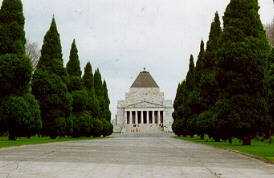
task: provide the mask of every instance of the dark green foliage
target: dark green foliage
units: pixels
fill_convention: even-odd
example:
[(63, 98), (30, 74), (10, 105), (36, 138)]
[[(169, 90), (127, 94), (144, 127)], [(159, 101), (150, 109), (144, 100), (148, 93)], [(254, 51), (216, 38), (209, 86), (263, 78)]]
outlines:
[(22, 96), (27, 103), (28, 103), (28, 107), (30, 115), (31, 116), (28, 120), (28, 124), (29, 124), (25, 131), (26, 135), (25, 136), (29, 137), (34, 135), (38, 133), (39, 133), (40, 129), (41, 131), (42, 126), (41, 115), (40, 106), (38, 102), (32, 94), (28, 93)]
[(86, 137), (91, 136), (92, 120), (91, 116), (89, 112), (83, 112), (75, 114), (72, 115), (73, 123), (73, 137)]
[(73, 114), (72, 114), (68, 117), (67, 117), (65, 121), (66, 121), (65, 134), (67, 136), (72, 136), (73, 132), (73, 116), (72, 118)]
[(215, 14), (214, 20), (211, 24), (211, 27), (209, 35), (209, 39), (207, 43), (206, 50), (204, 56), (204, 63), (201, 64), (201, 68), (206, 71), (209, 70), (209, 71), (214, 70), (215, 70), (216, 66), (217, 55), (217, 51), (219, 47), (220, 43), (220, 37), (222, 33), (222, 31), (219, 16), (217, 12)]
[(57, 138), (55, 136), (65, 137), (67, 133), (67, 124), (66, 126), (67, 122), (67, 118), (61, 117), (57, 118), (55, 118), (54, 123), (55, 121), (54, 125), (56, 130), (56, 135), (52, 135), (51, 138), (55, 138), (53, 137)]
[(196, 80), (195, 72), (194, 59), (192, 54), (190, 57), (189, 69), (186, 77), (186, 86), (187, 90), (193, 90), (195, 86), (195, 78)]
[(268, 63), (267, 67), (265, 71), (265, 78), (264, 82), (265, 90), (265, 94), (267, 99), (269, 114), (269, 119), (273, 118), (272, 119), (272, 122), (270, 132), (266, 133), (269, 137), (270, 136), (274, 134), (274, 90), (273, 92), (274, 88), (274, 49), (272, 49), (272, 51), (268, 59)]
[(77, 90), (81, 90), (84, 88), (84, 84), (81, 77), (82, 72), (81, 71), (80, 67), (80, 63), (78, 55), (78, 51), (75, 42), (75, 40), (73, 40), (73, 41), (70, 53), (70, 58), (67, 64), (67, 70), (69, 77), (68, 84), (68, 88), (70, 92), (73, 91)]
[(184, 132), (185, 132), (189, 135), (193, 135), (197, 133), (197, 129), (195, 126), (195, 117), (196, 119), (198, 113), (200, 113), (202, 109), (202, 105), (200, 99), (200, 94), (198, 90), (197, 91), (198, 78), (199, 74), (198, 71), (198, 66), (199, 62), (203, 61), (204, 57), (204, 43), (205, 42), (201, 41), (200, 48), (200, 52), (198, 57), (196, 69), (194, 66), (193, 57), (191, 54), (190, 60), (190, 64), (188, 73), (186, 79), (186, 89), (185, 87), (186, 93), (185, 98), (185, 102), (183, 106), (184, 118), (184, 123), (185, 123), (184, 127)]
[(91, 112), (92, 117), (96, 118), (99, 117), (100, 111), (99, 103), (94, 91), (93, 89), (91, 93), (90, 91), (89, 94), (88, 99), (87, 110)]
[(183, 131), (183, 127), (186, 126), (184, 124), (184, 120), (182, 119), (175, 119), (173, 125), (172, 124), (172, 129), (175, 134), (179, 136), (186, 135)]
[(94, 88), (94, 81), (93, 77), (92, 68), (90, 62), (88, 62), (85, 67), (83, 78), (83, 82), (86, 89), (90, 91)]
[[(93, 136), (97, 137), (102, 135), (105, 136), (112, 134), (113, 127), (111, 123), (105, 120), (107, 117), (110, 121), (111, 114), (109, 110), (109, 106), (110, 100), (109, 102), (107, 87), (106, 82), (102, 83), (101, 76), (99, 70), (96, 70), (95, 74), (96, 78), (96, 82), (99, 87), (95, 87), (91, 64), (87, 62), (82, 80), (84, 86), (84, 90), (79, 90), (73, 91), (73, 87), (71, 87), (72, 94), (73, 98), (73, 112), (72, 116), (73, 124), (73, 137), (88, 136)], [(98, 96), (96, 92), (96, 88), (101, 95)], [(100, 98), (100, 100), (97, 99)]]
[(68, 82), (67, 86), (69, 91), (72, 92), (70, 91), (81, 90), (84, 88), (83, 82), (81, 78), (82, 77), (74, 76), (69, 76)]
[(100, 111), (99, 100), (98, 102), (97, 96), (95, 92), (94, 85), (94, 79), (92, 71), (92, 68), (90, 62), (88, 62), (85, 68), (85, 71), (83, 77), (83, 82), (85, 87), (88, 92), (89, 96), (89, 100), (87, 108), (87, 110), (91, 112), (92, 116), (95, 118), (99, 117)]
[(39, 106), (37, 102), (34, 97), (30, 94), (27, 94), (22, 97), (18, 96), (11, 96), (5, 99), (5, 101), (3, 102), (0, 110), (1, 120), (3, 120), (3, 126), (0, 126), (5, 128), (4, 131), (8, 131), (10, 140), (15, 140), (17, 136), (18, 137), (22, 137), (25, 136), (30, 137), (38, 132), (41, 127), (41, 123)]
[(198, 93), (194, 90), (196, 83), (195, 85), (196, 76), (195, 72), (194, 59), (192, 55), (191, 54), (190, 59), (189, 70), (186, 77), (186, 81), (183, 81), (178, 87), (176, 97), (174, 104), (174, 114), (173, 112), (174, 123), (172, 127), (175, 130), (173, 130), (176, 134), (183, 135), (193, 135), (195, 131), (194, 130), (193, 124), (192, 120), (198, 107), (197, 108), (197, 103), (199, 103), (198, 99)]
[(258, 12), (259, 8), (257, 0), (231, 0), (226, 10), (224, 18), (224, 29), (222, 31), (218, 14), (216, 13), (212, 24), (206, 49), (204, 52), (204, 45), (202, 42), (196, 68), (195, 68), (191, 58), (189, 70), (186, 78), (186, 82), (179, 85), (174, 105), (175, 110), (173, 114), (174, 120), (173, 129), (176, 134), (181, 135), (202, 135), (207, 134), (216, 141), (225, 140), (231, 140), (235, 137), (241, 139), (244, 145), (249, 145), (251, 139), (261, 134), (266, 138), (271, 136), (271, 125), (273, 125), (273, 99), (272, 92), (273, 66), (272, 58), (273, 52), (269, 58), (270, 48)]
[(71, 84), (71, 88), (73, 85), (70, 80), (67, 76), (67, 73), (63, 65), (62, 53), (62, 49), (61, 45), (60, 38), (54, 18), (53, 19), (50, 28), (44, 37), (44, 41), (41, 52), (41, 56), (37, 66), (37, 69), (33, 77), (32, 86), (32, 91), (33, 93), (39, 101), (42, 113), (43, 126), (42, 130), (42, 134), (55, 138), (58, 136), (64, 136), (71, 131), (71, 122), (69, 119), (70, 114), (72, 110), (72, 96), (68, 92), (67, 83)]
[(92, 136), (96, 137), (100, 137), (102, 135), (104, 127), (103, 129), (103, 121), (100, 119), (94, 119), (93, 123), (92, 132)]
[[(196, 66), (196, 70), (201, 70), (202, 66), (204, 66), (204, 57), (205, 49), (203, 39), (200, 44), (200, 51), (198, 57)], [(192, 65), (191, 63), (190, 65)]]
[[(217, 78), (218, 84), (221, 89), (220, 98), (230, 101), (227, 103), (237, 108), (229, 110), (222, 118), (230, 118), (237, 121), (233, 123), (237, 126), (235, 137), (242, 139), (244, 144), (249, 144), (251, 139), (255, 137), (259, 133), (260, 129), (253, 129), (263, 127), (264, 123), (262, 122), (257, 122), (259, 118), (266, 118), (267, 110), (262, 103), (263, 99), (263, 89), (264, 69), (265, 68), (270, 48), (266, 36), (265, 32), (258, 13), (259, 8), (257, 0), (231, 0), (231, 1), (226, 10), (224, 18), (224, 29), (221, 38), (221, 48), (219, 51), (219, 58), (217, 62), (218, 69)], [(256, 112), (259, 106), (261, 112)]]
[(1, 97), (12, 94), (22, 94), (27, 92), (29, 88), (29, 83), (31, 78), (32, 72), (32, 68), (30, 59), (26, 57), (18, 56), (14, 54), (9, 54), (5, 55), (0, 55), (0, 97)]
[(29, 94), (30, 86), (30, 82), (32, 74), (32, 67), (31, 60), (25, 56), (25, 41), (26, 43), (24, 28), (24, 20), (23, 9), (21, 0), (3, 0), (0, 12), (0, 119), (0, 132), (5, 132), (9, 134), (9, 139), (14, 140), (18, 137), (26, 136), (29, 137), (36, 134), (41, 128), (41, 120), (39, 106), (33, 95)]
[(71, 93), (73, 100), (73, 104), (72, 106), (73, 110), (71, 111), (76, 112), (81, 112), (86, 110), (87, 108), (88, 102), (89, 102), (88, 98), (89, 100), (88, 92), (85, 90), (76, 90)]
[(108, 121), (104, 119), (103, 118), (102, 123), (103, 127), (102, 134), (104, 137), (111, 135), (113, 131), (113, 125)]
[(81, 77), (82, 71), (81, 73), (80, 64), (78, 53), (78, 50), (77, 49), (75, 40), (74, 39), (71, 47), (71, 48), (69, 60), (67, 64), (67, 71), (70, 76), (76, 76)]
[(58, 118), (66, 118), (69, 116), (72, 109), (71, 107), (72, 103), (72, 99), (71, 95), (67, 92), (67, 88), (65, 84), (60, 77), (55, 74), (46, 72), (47, 71), (36, 70), (32, 82), (32, 91), (33, 93), (39, 101), (42, 113), (43, 127), (43, 134), (55, 138), (62, 131), (58, 131), (60, 127), (59, 121), (54, 121)]
[(200, 97), (202, 106), (202, 110), (207, 110), (212, 106), (214, 105), (218, 96), (218, 88), (215, 76), (216, 76), (216, 67), (217, 69), (216, 62), (218, 57), (217, 53), (220, 43), (220, 37), (222, 32), (218, 13), (216, 13), (215, 16), (213, 23), (212, 21), (209, 37), (209, 39), (207, 43), (207, 47), (203, 57), (199, 64), (197, 61), (197, 87), (200, 94)]
[(200, 52), (197, 63), (195, 74), (196, 78), (194, 91), (191, 91), (196, 93), (196, 101), (192, 107), (196, 108), (194, 113), (196, 116), (192, 118), (194, 126), (196, 130), (196, 134), (203, 136), (205, 134), (213, 131), (208, 130), (212, 128), (211, 123), (208, 116), (210, 116), (208, 111), (215, 103), (217, 99), (218, 95), (218, 88), (216, 80), (216, 62), (218, 57), (217, 52), (219, 45), (220, 37), (222, 32), (218, 13), (216, 13), (215, 16), (213, 23), (212, 21), (209, 37), (207, 44), (206, 51), (204, 51), (204, 44), (205, 43), (201, 42)]
[(104, 106), (103, 110), (104, 114), (104, 118), (108, 121), (110, 122), (111, 118), (111, 113), (109, 108), (110, 102), (108, 94), (108, 91), (106, 82), (104, 80), (103, 85), (103, 90)]
[[(68, 88), (73, 98), (72, 113), (71, 118), (73, 125), (73, 129), (72, 136), (75, 137), (87, 136), (91, 136), (91, 127), (92, 123), (91, 116), (92, 116), (90, 112), (88, 112), (89, 107), (88, 106), (90, 102), (90, 91), (86, 89), (84, 89), (84, 81), (86, 80), (82, 80), (81, 75), (82, 73), (80, 68), (80, 64), (77, 47), (76, 46), (75, 40), (74, 39), (71, 47), (70, 56), (69, 60), (67, 64), (67, 70), (69, 77), (69, 81)], [(91, 64), (90, 66), (90, 71), (91, 69)]]
[(25, 54), (25, 42), (26, 42), (24, 29), (25, 19), (23, 13), (23, 6), (21, 0), (3, 0), (2, 5), (0, 12), (0, 55), (7, 54), (12, 54), (21, 55)]
[(62, 49), (60, 40), (60, 36), (57, 30), (56, 21), (55, 23), (55, 18), (53, 18), (51, 24), (50, 28), (45, 35), (43, 45), (41, 51), (41, 56), (37, 66), (37, 69), (46, 70), (46, 71), (54, 73), (60, 76), (66, 76), (66, 71), (64, 67), (63, 68)]
[[(99, 70), (98, 68), (95, 72), (94, 77), (94, 84), (95, 94), (98, 100), (100, 110), (99, 114), (99, 118), (101, 118), (104, 120), (110, 124), (111, 117), (111, 113), (109, 109), (109, 107), (110, 101), (109, 101), (107, 85), (105, 81), (103, 83), (102, 80), (101, 75)], [(105, 127), (104, 126), (102, 131), (103, 131), (102, 135), (106, 136), (108, 132), (109, 128), (108, 126)], [(103, 120), (103, 125), (106, 125), (104, 122)]]
[(96, 70), (94, 74), (94, 84), (95, 92), (98, 97), (99, 99), (100, 97), (99, 101), (102, 97), (103, 98), (104, 95), (103, 86), (101, 75), (99, 69), (96, 69)]

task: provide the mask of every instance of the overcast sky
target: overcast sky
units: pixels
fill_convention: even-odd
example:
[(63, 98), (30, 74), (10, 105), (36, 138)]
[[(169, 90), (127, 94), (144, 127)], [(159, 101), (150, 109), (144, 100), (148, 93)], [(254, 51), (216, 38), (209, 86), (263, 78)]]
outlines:
[[(188, 69), (189, 55), (192, 54), (197, 55), (201, 39), (207, 40), (211, 22), (217, 10), (222, 17), (225, 8), (230, 0), (23, 0), (26, 23), (25, 28), (27, 38), (33, 42), (37, 42), (41, 47), (44, 35), (48, 29), (53, 13), (55, 16), (62, 42), (64, 61), (66, 65), (72, 40), (75, 38), (77, 43), (82, 69), (89, 60), (92, 64), (93, 68), (99, 67), (104, 78), (107, 82), (111, 101), (111, 110), (115, 115), (117, 100), (123, 99), (125, 94), (141, 70), (145, 67), (152, 75), (160, 87), (165, 93), (166, 98), (174, 100), (178, 83), (185, 78)], [(269, 23), (272, 19), (274, 15), (273, 0), (259, 0), (261, 8), (260, 13), (263, 23)]]

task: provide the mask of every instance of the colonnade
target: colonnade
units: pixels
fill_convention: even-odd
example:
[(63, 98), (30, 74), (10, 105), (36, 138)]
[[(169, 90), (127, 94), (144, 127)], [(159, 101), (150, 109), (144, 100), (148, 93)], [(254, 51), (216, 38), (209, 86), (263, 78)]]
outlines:
[(163, 120), (164, 112), (162, 111), (156, 110), (158, 111), (125, 111), (125, 122), (128, 124), (157, 124), (161, 125), (163, 124)]

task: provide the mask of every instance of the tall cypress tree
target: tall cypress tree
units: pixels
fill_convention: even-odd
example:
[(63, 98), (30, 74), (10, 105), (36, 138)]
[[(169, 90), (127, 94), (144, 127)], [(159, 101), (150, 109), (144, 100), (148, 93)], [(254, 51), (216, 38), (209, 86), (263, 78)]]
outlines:
[(272, 118), (271, 124), (268, 125), (272, 127), (267, 129), (266, 130), (266, 134), (268, 137), (272, 135), (273, 135), (274, 131), (274, 49), (272, 49), (272, 51), (268, 59), (268, 65), (265, 71), (265, 80), (264, 82), (266, 93), (265, 92), (266, 96), (268, 105), (269, 114), (269, 118)]
[(44, 43), (42, 47), (41, 56), (36, 70), (32, 82), (32, 91), (33, 93), (39, 101), (41, 107), (43, 123), (43, 134), (52, 137), (50, 138), (55, 138), (58, 136), (63, 136), (66, 134), (68, 118), (71, 112), (72, 108), (72, 98), (68, 91), (67, 86), (64, 79), (68, 76), (63, 65), (61, 44), (59, 35), (55, 21), (53, 17), (50, 28), (46, 34), (44, 38)]
[(183, 106), (184, 114), (184, 121), (183, 121), (185, 128), (182, 129), (186, 130), (184, 132), (188, 134), (186, 135), (194, 135), (195, 133), (195, 129), (193, 126), (193, 116), (195, 112), (196, 108), (195, 109), (197, 95), (196, 94), (194, 88), (195, 90), (196, 84), (196, 77), (194, 61), (193, 55), (190, 56), (189, 70), (186, 77), (185, 92), (185, 102)]
[[(68, 88), (71, 93), (73, 100), (71, 119), (73, 127), (72, 137), (76, 137), (85, 136), (89, 136), (91, 135), (91, 131), (92, 119), (90, 111), (90, 103), (94, 103), (93, 102), (90, 96), (90, 91), (84, 87), (82, 78), (81, 77), (82, 72), (80, 67), (80, 63), (77, 49), (75, 39), (74, 39), (72, 43), (70, 53), (69, 60), (67, 64), (67, 68), (66, 68), (69, 76), (68, 79)], [(90, 72), (92, 77), (91, 67), (90, 65)], [(90, 84), (93, 81), (89, 79)], [(85, 73), (85, 79), (87, 76)], [(90, 78), (90, 76), (88, 76), (88, 78)]]
[(194, 89), (195, 85), (195, 71), (194, 58), (192, 54), (190, 57), (189, 69), (186, 77), (186, 88), (188, 91), (192, 91)]
[(69, 76), (68, 79), (68, 89), (69, 91), (82, 90), (84, 86), (83, 87), (83, 82), (81, 78), (82, 72), (80, 67), (80, 63), (79, 59), (78, 52), (75, 40), (75, 38), (72, 43), (70, 52), (69, 61), (68, 61), (66, 69)]
[(207, 43), (205, 55), (205, 62), (203, 66), (201, 66), (205, 69), (210, 70), (215, 70), (216, 66), (217, 51), (218, 51), (220, 43), (220, 38), (222, 31), (220, 20), (218, 12), (216, 12), (215, 15), (213, 22), (212, 21), (209, 35), (209, 39)]
[(0, 54), (16, 54), (20, 55), (25, 54), (25, 42), (26, 42), (24, 29), (25, 19), (23, 13), (23, 6), (21, 0), (3, 0), (0, 15), (0, 20), (1, 24), (0, 25)]
[(82, 71), (81, 73), (80, 64), (78, 53), (78, 50), (76, 45), (75, 38), (72, 43), (70, 53), (69, 60), (67, 64), (67, 71), (70, 76), (76, 76), (81, 77)]
[(195, 85), (195, 71), (194, 60), (193, 55), (191, 55), (189, 61), (190, 59), (189, 65), (189, 69), (186, 77), (186, 81), (183, 81), (181, 85), (179, 85), (177, 92), (178, 92), (174, 109), (175, 109), (173, 114), (174, 118), (174, 123), (172, 127), (174, 131), (177, 135), (193, 135), (194, 131), (192, 125), (193, 109), (192, 111), (193, 96), (195, 99), (195, 95), (193, 95), (192, 96)]
[(30, 65), (30, 59), (24, 56), (25, 54), (25, 45), (24, 47), (26, 41), (24, 28), (25, 20), (23, 13), (23, 6), (21, 0), (3, 0), (0, 12), (0, 53), (1, 57), (0, 76), (0, 96), (3, 96), (11, 94), (19, 94), (26, 93), (29, 88), (29, 84), (31, 77), (32, 69)]
[(110, 103), (110, 99), (109, 98), (107, 85), (105, 80), (103, 81), (103, 85), (104, 101), (104, 112), (106, 120), (110, 122), (111, 120), (111, 113), (109, 107)]
[(85, 87), (89, 94), (88, 110), (92, 113), (90, 114), (95, 118), (99, 117), (100, 108), (99, 106), (99, 102), (95, 93), (94, 84), (94, 79), (92, 71), (92, 67), (90, 63), (91, 62), (88, 62), (85, 67), (83, 78), (83, 82)]
[(218, 122), (225, 126), (231, 126), (231, 129), (219, 134), (226, 134), (241, 139), (244, 145), (248, 145), (251, 144), (251, 139), (261, 132), (261, 128), (265, 125), (266, 120), (265, 118), (266, 114), (265, 101), (263, 97), (263, 86), (264, 70), (270, 49), (262, 23), (258, 12), (259, 8), (257, 0), (231, 0), (225, 11), (224, 19), (224, 27), (221, 39), (221, 47), (217, 63), (218, 69), (217, 78), (218, 84), (221, 90), (218, 103), (217, 105), (219, 109), (216, 109), (219, 114), (217, 114)]
[(99, 116), (102, 118), (104, 118), (105, 114), (104, 116), (104, 93), (102, 80), (100, 71), (98, 70), (100, 69), (96, 69), (94, 75), (94, 85), (95, 93), (99, 103), (100, 112)]
[(182, 83), (179, 83), (177, 89), (176, 94), (173, 105), (174, 110), (173, 117), (175, 119), (179, 118), (178, 117), (175, 113), (175, 112), (177, 109), (182, 103), (182, 98), (181, 100), (182, 96), (181, 97), (182, 93), (181, 91), (182, 85)]
[[(200, 97), (200, 93), (198, 89), (199, 84), (201, 76), (201, 67), (203, 62), (204, 64), (204, 59), (205, 49), (203, 39), (200, 44), (200, 50), (197, 61), (196, 67), (194, 67), (194, 65), (195, 64), (190, 64), (192, 69), (190, 71), (187, 76), (186, 81), (187, 99), (187, 103), (188, 113), (186, 117), (188, 118), (187, 121), (187, 126), (189, 129), (190, 135), (198, 134), (202, 136), (202, 139), (204, 134), (202, 130), (203, 129), (196, 129), (198, 128), (197, 119), (197, 115), (202, 111), (203, 107), (203, 103), (201, 103)], [(191, 59), (191, 63), (193, 59)]]
[(185, 101), (186, 103), (185, 98), (186, 94), (185, 85), (186, 82), (184, 81), (178, 84), (178, 86), (175, 100), (174, 101), (174, 111), (172, 115), (174, 120), (172, 127), (173, 131), (176, 135), (185, 135), (189, 134), (185, 131), (186, 125), (184, 115), (184, 111)]
[(205, 49), (204, 42), (202, 39), (200, 45), (200, 50), (198, 56), (198, 58), (196, 64), (196, 68), (197, 66), (196, 70), (200, 70), (202, 68), (204, 61), (204, 57)]
[(103, 96), (103, 89), (102, 91), (103, 85), (101, 75), (101, 74), (99, 70), (100, 69), (96, 69), (95, 73), (94, 74), (94, 84), (95, 92), (97, 96)]
[(3, 0), (0, 12), (0, 132), (8, 132), (10, 140), (15, 140), (19, 136), (27, 136), (29, 137), (37, 133), (37, 132), (41, 127), (41, 122), (39, 105), (33, 96), (29, 92), (29, 86), (32, 70), (31, 60), (25, 56), (25, 41), (26, 43), (24, 28), (24, 21), (23, 8), (21, 0)]
[(86, 88), (91, 91), (92, 90), (94, 89), (94, 80), (92, 71), (92, 67), (89, 61), (86, 65), (84, 70), (83, 81)]
[(66, 72), (64, 67), (63, 65), (62, 52), (62, 48), (60, 38), (60, 36), (58, 32), (56, 22), (54, 17), (53, 16), (52, 21), (50, 27), (46, 34), (44, 38), (43, 45), (41, 51), (41, 56), (37, 65), (37, 69), (45, 70), (56, 74), (63, 77), (66, 76)]
[[(213, 132), (209, 129), (213, 129), (212, 124), (209, 119), (209, 114), (211, 114), (209, 110), (215, 103), (217, 99), (218, 95), (217, 85), (215, 76), (216, 74), (216, 67), (217, 53), (219, 45), (220, 36), (222, 32), (218, 13), (216, 11), (215, 15), (214, 20), (211, 24), (211, 26), (209, 35), (209, 39), (207, 43), (206, 50), (199, 55), (199, 59), (197, 63), (196, 72), (197, 78), (196, 85), (196, 89), (199, 94), (199, 110), (197, 111), (197, 115), (195, 123), (197, 128), (198, 134), (202, 136), (207, 133), (208, 134)], [(201, 51), (203, 51), (203, 46), (201, 43)]]
[(197, 64), (197, 68), (198, 78), (197, 85), (200, 96), (201, 102), (203, 106), (203, 110), (208, 110), (216, 101), (218, 93), (216, 90), (217, 89), (215, 77), (217, 56), (218, 47), (219, 47), (220, 36), (222, 32), (220, 24), (220, 21), (218, 13), (216, 11), (215, 15), (214, 20), (211, 24), (211, 26), (209, 36), (209, 40), (208, 40), (205, 52), (204, 51), (202, 59), (199, 64), (198, 62)]

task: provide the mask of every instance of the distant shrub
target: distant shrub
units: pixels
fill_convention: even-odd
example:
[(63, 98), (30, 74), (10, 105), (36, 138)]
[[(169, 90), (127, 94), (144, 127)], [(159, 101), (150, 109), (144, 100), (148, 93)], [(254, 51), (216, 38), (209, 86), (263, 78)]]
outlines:
[(41, 122), (39, 106), (37, 102), (34, 97), (30, 94), (27, 94), (22, 97), (20, 96), (13, 96), (7, 97), (5, 101), (2, 104), (0, 110), (0, 116), (2, 119), (1, 130), (3, 131), (7, 131), (9, 134), (9, 139), (14, 140), (17, 138), (15, 137), (21, 137), (25, 136), (30, 137), (38, 132), (41, 128)]

